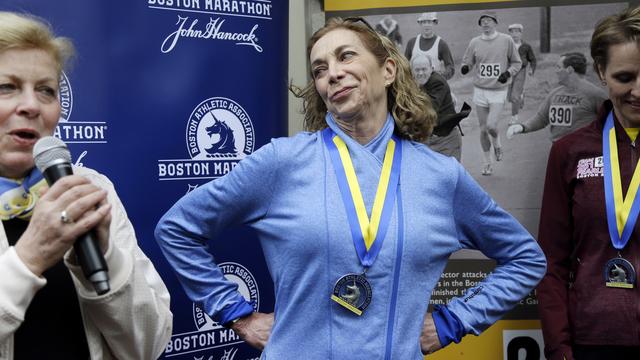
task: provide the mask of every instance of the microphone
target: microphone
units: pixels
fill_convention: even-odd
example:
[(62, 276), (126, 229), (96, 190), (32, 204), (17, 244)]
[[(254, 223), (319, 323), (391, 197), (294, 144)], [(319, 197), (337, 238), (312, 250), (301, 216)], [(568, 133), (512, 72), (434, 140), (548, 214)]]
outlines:
[[(61, 140), (51, 136), (40, 138), (36, 143), (33, 150), (33, 155), (36, 166), (43, 175), (49, 185), (53, 185), (56, 181), (65, 176), (72, 175), (71, 156), (66, 144)], [(84, 275), (92, 284), (97, 294), (100, 295), (107, 293), (110, 289), (108, 273), (108, 268), (97, 241), (94, 229), (78, 237), (74, 244), (74, 248), (78, 262), (83, 270)]]

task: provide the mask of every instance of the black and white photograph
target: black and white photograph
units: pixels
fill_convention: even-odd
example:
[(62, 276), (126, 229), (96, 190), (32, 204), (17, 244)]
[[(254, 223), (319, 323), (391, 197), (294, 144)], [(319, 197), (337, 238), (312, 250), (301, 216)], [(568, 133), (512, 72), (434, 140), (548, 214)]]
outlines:
[[(455, 111), (459, 112), (466, 102), (472, 111), (455, 126), (445, 127), (444, 133), (436, 131), (426, 143), (434, 150), (457, 158), (470, 173), (495, 200), (521, 222), (530, 233), (537, 237), (540, 209), (548, 154), (553, 141), (594, 120), (598, 107), (606, 97), (606, 91), (594, 70), (588, 44), (598, 19), (625, 9), (629, 2), (607, 2), (557, 6), (531, 6), (535, 2), (523, 1), (524, 7), (492, 8), (465, 10), (458, 5), (450, 10), (434, 7), (411, 8), (413, 12), (369, 15), (363, 16), (377, 31), (390, 37), (409, 60), (418, 84), (425, 76), (421, 59), (428, 58), (431, 70), (427, 77), (436, 77), (449, 88)], [(514, 47), (484, 49), (480, 38), (495, 36), (513, 40)], [(477, 83), (493, 82), (502, 92), (497, 94), (474, 94)], [(507, 69), (497, 69), (500, 63)], [(421, 85), (430, 83), (424, 78)]]

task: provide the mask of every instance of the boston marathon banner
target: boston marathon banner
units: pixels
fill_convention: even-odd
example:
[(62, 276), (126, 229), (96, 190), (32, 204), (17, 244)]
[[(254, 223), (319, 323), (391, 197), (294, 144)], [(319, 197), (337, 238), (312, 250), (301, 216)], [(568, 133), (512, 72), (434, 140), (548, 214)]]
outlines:
[[(260, 353), (246, 345), (233, 332), (222, 327), (187, 298), (155, 243), (152, 232), (159, 217), (181, 197), (204, 183), (225, 175), (240, 161), (274, 137), (286, 135), (288, 1), (254, 0), (55, 0), (3, 0), (0, 9), (34, 14), (52, 23), (55, 33), (72, 38), (77, 48), (77, 56), (72, 67), (60, 79), (61, 120), (55, 134), (69, 145), (75, 164), (93, 168), (105, 174), (113, 181), (134, 226), (141, 246), (154, 263), (171, 292), (171, 305), (174, 316), (174, 332), (162, 358), (197, 360), (237, 360), (258, 359)], [(274, 303), (271, 282), (258, 242), (251, 231), (231, 229), (210, 245), (225, 276), (239, 285), (240, 292), (255, 305), (256, 310), (272, 312)]]
[[(456, 72), (447, 81), (457, 101), (457, 110), (465, 102), (472, 105), (471, 115), (461, 122), (462, 143), (461, 148), (461, 163), (482, 187), (505, 209), (521, 222), (533, 236), (537, 237), (546, 164), (553, 138), (548, 126), (508, 139), (504, 136), (510, 121), (522, 122), (533, 118), (551, 91), (560, 86), (557, 65), (562, 53), (581, 52), (589, 61), (586, 79), (598, 87), (602, 87), (591, 65), (589, 43), (595, 24), (600, 18), (620, 11), (628, 6), (628, 2), (614, 1), (550, 0), (539, 1), (433, 0), (324, 0), (324, 7), (327, 17), (362, 16), (379, 31), (392, 37), (408, 58), (420, 51), (426, 53), (430, 49), (415, 49), (416, 37), (428, 28), (430, 22), (423, 22), (426, 29), (417, 21), (426, 12), (422, 19), (437, 20), (431, 29), (449, 48)], [(472, 99), (473, 91), (472, 75), (462, 76), (460, 72), (462, 58), (471, 39), (481, 33), (477, 20), (485, 10), (493, 10), (498, 21), (496, 30), (509, 35), (509, 26), (513, 24), (521, 30), (522, 40), (530, 45), (537, 60), (535, 72), (526, 76), (521, 97), (523, 104), (514, 119), (511, 104), (507, 102), (499, 115), (498, 128), (502, 138), (503, 159), (499, 162), (493, 161), (493, 174), (483, 177), (483, 161), (480, 142), (480, 130), (476, 109)], [(544, 346), (538, 313), (538, 302), (535, 290), (502, 319), (478, 336), (466, 336), (462, 341), (426, 357), (430, 360), (466, 359), (473, 360), (537, 360), (544, 359)], [(452, 298), (474, 296), (466, 291), (488, 276), (495, 267), (494, 262), (477, 252), (462, 251), (453, 255), (430, 298), (430, 305), (445, 304)], [(581, 103), (586, 104), (588, 99), (576, 93), (555, 92), (553, 103), (547, 114), (548, 124), (575, 129), (576, 118), (575, 113)], [(602, 163), (589, 158), (577, 171), (587, 177), (602, 174)]]

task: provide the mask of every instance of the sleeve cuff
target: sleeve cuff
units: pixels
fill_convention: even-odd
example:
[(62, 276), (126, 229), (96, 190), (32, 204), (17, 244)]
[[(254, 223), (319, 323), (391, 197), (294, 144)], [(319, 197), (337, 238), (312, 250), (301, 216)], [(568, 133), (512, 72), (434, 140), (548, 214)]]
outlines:
[(98, 296), (91, 282), (85, 278), (81, 268), (75, 261), (75, 253), (71, 250), (65, 254), (65, 263), (73, 275), (73, 279), (78, 286), (78, 292), (81, 297), (86, 298), (96, 298), (109, 296), (126, 284), (133, 270), (133, 265), (134, 261), (131, 255), (126, 254), (123, 250), (113, 245), (113, 239), (110, 239), (108, 248), (104, 256), (108, 269), (110, 291), (103, 295)]
[(464, 335), (465, 335), (463, 326), (457, 316), (448, 310), (446, 306), (440, 305), (435, 305), (432, 315), (440, 343), (443, 348), (452, 342), (459, 343)]
[(3, 305), (3, 308), (15, 316), (22, 320), (28, 307), (38, 290), (45, 286), (47, 282), (45, 278), (35, 275), (22, 261), (17, 254), (14, 247), (10, 246), (1, 256), (0, 264), (2, 262), (3, 276), (6, 280), (1, 283), (0, 301)]
[(224, 325), (235, 319), (246, 316), (250, 314), (254, 311), (253, 304), (243, 299), (243, 300), (234, 304), (230, 304), (223, 308), (220, 312), (213, 316), (213, 320), (217, 321), (220, 324)]

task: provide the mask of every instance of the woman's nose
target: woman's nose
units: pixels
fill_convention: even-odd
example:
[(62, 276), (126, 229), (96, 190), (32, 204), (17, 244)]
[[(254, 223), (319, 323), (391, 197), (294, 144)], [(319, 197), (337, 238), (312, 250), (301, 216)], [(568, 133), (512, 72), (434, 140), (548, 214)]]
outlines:
[(34, 91), (30, 90), (26, 90), (28, 91), (23, 91), (19, 98), (19, 102), (16, 110), (18, 114), (31, 118), (37, 116), (40, 111), (40, 104)]
[(632, 87), (631, 90), (631, 95), (638, 99), (640, 99), (640, 76), (638, 76), (634, 82)]
[(335, 82), (339, 80), (343, 77), (344, 77), (344, 71), (343, 67), (339, 64), (338, 63), (328, 64), (328, 72), (329, 78), (331, 82)]

